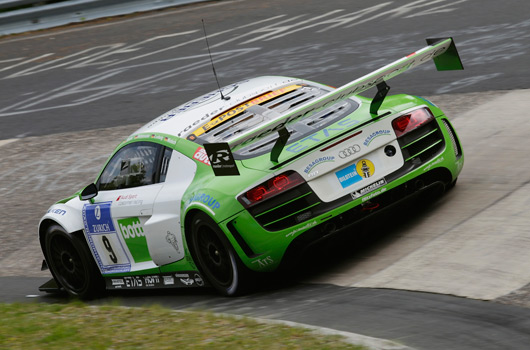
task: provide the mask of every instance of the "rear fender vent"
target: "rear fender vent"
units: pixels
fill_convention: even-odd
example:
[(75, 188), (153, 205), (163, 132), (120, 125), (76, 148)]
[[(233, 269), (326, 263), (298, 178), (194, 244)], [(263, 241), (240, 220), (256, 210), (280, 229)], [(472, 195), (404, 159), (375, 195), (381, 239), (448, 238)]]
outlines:
[(455, 157), (458, 159), (462, 154), (462, 150), (460, 144), (457, 139), (454, 130), (451, 125), (447, 119), (442, 119), (442, 121), (450, 137), (453, 148), (455, 153)]

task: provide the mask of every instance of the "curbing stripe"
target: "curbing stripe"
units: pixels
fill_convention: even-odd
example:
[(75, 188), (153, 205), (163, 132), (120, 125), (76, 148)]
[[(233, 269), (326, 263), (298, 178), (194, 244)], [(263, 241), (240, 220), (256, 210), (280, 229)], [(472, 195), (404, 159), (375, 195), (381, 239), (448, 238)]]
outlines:
[(4, 140), (0, 140), (0, 147), (4, 146), (8, 144), (16, 141), (20, 139), (6, 139)]

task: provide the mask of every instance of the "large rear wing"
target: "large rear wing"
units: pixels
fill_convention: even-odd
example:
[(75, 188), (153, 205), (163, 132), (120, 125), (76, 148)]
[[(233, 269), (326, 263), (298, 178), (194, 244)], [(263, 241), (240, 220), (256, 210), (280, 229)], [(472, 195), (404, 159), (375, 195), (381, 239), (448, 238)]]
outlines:
[(378, 92), (372, 103), (370, 110), (371, 114), (376, 114), (389, 88), (384, 82), (394, 77), (433, 58), (437, 70), (454, 70), (463, 69), (456, 47), (452, 38), (442, 38), (440, 39), (427, 39), (427, 46), (364, 76), (350, 82), (309, 103), (305, 104), (274, 119), (257, 126), (240, 135), (234, 137), (228, 140), (228, 145), (232, 149), (238, 146), (243, 146), (276, 131), (279, 131), (279, 138), (273, 150), (273, 158), (277, 158), (278, 154), (285, 144), (289, 135), (284, 126), (317, 112), (337, 102), (351, 97), (375, 86), (379, 87)]

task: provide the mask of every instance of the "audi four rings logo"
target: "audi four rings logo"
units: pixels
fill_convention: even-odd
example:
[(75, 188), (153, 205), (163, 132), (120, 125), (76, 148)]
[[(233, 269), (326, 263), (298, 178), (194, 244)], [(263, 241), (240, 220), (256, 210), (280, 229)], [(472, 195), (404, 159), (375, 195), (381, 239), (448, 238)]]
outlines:
[(361, 150), (360, 146), (357, 144), (355, 144), (339, 152), (339, 157), (343, 159), (353, 155)]

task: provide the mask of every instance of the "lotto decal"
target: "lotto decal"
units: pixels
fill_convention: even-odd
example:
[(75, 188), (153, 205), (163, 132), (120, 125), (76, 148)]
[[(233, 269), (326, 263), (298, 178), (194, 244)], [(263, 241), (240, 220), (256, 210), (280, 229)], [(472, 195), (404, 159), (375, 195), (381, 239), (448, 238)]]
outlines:
[(122, 219), (117, 221), (118, 225), (118, 229), (120, 234), (123, 238), (133, 258), (136, 263), (150, 261), (151, 259), (147, 246), (144, 229), (140, 222), (139, 218), (134, 217), (132, 218)]
[(204, 148), (200, 147), (198, 147), (193, 156), (193, 158), (209, 166), (211, 165), (206, 152)]

